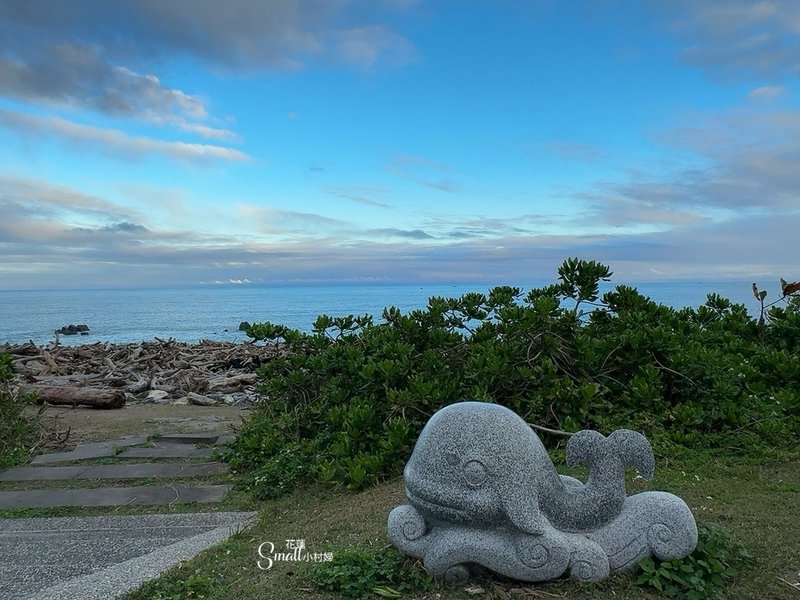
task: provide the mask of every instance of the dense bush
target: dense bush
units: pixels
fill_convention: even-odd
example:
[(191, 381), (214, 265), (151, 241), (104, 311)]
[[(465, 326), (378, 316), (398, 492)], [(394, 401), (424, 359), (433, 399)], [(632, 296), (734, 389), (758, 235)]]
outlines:
[(29, 454), (29, 449), (40, 429), (38, 417), (25, 414), (25, 409), (30, 403), (30, 399), (12, 392), (9, 383), (13, 376), (13, 364), (11, 354), (0, 354), (0, 470), (24, 462)]
[(467, 398), (505, 404), (531, 423), (568, 431), (591, 428), (607, 433), (621, 427), (640, 430), (659, 444), (753, 449), (796, 446), (800, 433), (800, 306), (795, 297), (783, 308), (771, 307), (764, 322), (749, 318), (746, 308), (711, 293), (702, 307), (677, 310), (659, 304), (624, 285), (599, 297), (599, 282), (611, 278), (609, 268), (596, 262), (568, 259), (558, 270), (559, 282), (524, 294), (516, 287), (496, 287), (487, 294), (471, 293), (458, 298), (431, 297), (426, 309), (403, 314), (397, 308), (385, 308), (381, 324), (369, 317), (318, 317), (310, 334), (269, 323), (251, 325), (246, 331), (253, 339), (282, 346), (287, 352), (260, 368), (262, 401), (233, 446), (232, 466), (251, 473), (249, 481), (263, 498), (290, 491), (300, 480), (337, 481), (358, 489), (388, 476), (399, 476), (422, 426), (438, 408)]

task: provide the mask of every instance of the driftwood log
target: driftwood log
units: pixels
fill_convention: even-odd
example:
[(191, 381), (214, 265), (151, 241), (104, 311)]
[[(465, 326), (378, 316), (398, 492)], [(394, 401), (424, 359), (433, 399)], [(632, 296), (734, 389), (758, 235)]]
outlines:
[(36, 394), (37, 401), (41, 404), (45, 402), (49, 404), (75, 406), (82, 405), (100, 409), (112, 409), (124, 407), (126, 400), (125, 394), (121, 389), (107, 388), (48, 386), (28, 386), (21, 389), (26, 394), (32, 393)]
[[(92, 406), (98, 408), (122, 407), (126, 401), (143, 400), (151, 390), (161, 390), (174, 399), (182, 398), (191, 403), (200, 403), (198, 396), (211, 394), (217, 397), (223, 394), (252, 391), (257, 383), (256, 369), (262, 364), (285, 352), (284, 348), (246, 343), (219, 342), (206, 340), (193, 344), (156, 338), (156, 340), (124, 344), (99, 343), (71, 346), (52, 344), (40, 347), (32, 342), (19, 345), (0, 344), (0, 353), (7, 352), (11, 354), (18, 384), (34, 388), (43, 403)], [(41, 391), (46, 388), (60, 391)]]

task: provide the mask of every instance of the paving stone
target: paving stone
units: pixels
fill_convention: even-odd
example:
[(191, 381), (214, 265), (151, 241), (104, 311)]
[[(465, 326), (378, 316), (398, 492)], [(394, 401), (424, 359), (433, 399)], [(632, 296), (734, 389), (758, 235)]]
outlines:
[(232, 435), (222, 435), (216, 440), (215, 445), (220, 446), (222, 446), (229, 442), (234, 440), (237, 436), (230, 434)]
[(132, 505), (171, 504), (175, 502), (189, 502), (210, 503), (219, 502), (231, 487), (223, 485), (191, 486), (153, 486), (60, 490), (0, 491), (0, 509), (62, 507), (60, 506), (109, 506)]
[(121, 439), (79, 444), (78, 443), (77, 448), (109, 445), (113, 447), (124, 447), (140, 445), (147, 443), (148, 439), (146, 436), (127, 436)]
[(195, 477), (225, 473), (228, 469), (227, 464), (216, 463), (140, 463), (138, 464), (104, 465), (94, 465), (89, 467), (77, 477), (81, 479), (123, 479), (157, 477)]
[(106, 600), (120, 597), (179, 562), (189, 560), (199, 552), (254, 523), (258, 513), (190, 513), (186, 514), (0, 519), (0, 598), (18, 598), (50, 600)]
[(75, 478), (88, 468), (87, 466), (37, 467), (31, 467), (18, 467), (10, 469), (0, 473), (0, 481), (44, 481), (65, 480)]
[(213, 454), (215, 448), (194, 448), (193, 446), (185, 444), (177, 444), (150, 448), (131, 448), (118, 455), (119, 458), (210, 458)]
[(190, 445), (185, 444), (162, 447), (144, 448), (130, 448), (118, 455), (121, 458), (189, 458), (197, 449)]
[(157, 443), (182, 444), (193, 444), (204, 443), (213, 444), (219, 438), (219, 434), (211, 433), (174, 433), (170, 434), (164, 434), (153, 438), (153, 441)]
[(216, 448), (200, 448), (195, 450), (190, 454), (190, 458), (208, 458), (212, 456)]
[(126, 479), (156, 477), (194, 477), (225, 473), (228, 469), (227, 465), (219, 463), (142, 463), (136, 464), (47, 467), (19, 467), (0, 473), (0, 481), (47, 481), (77, 479)]
[(114, 456), (116, 452), (115, 448), (131, 446), (147, 443), (147, 437), (137, 436), (135, 437), (128, 437), (116, 440), (78, 444), (74, 450), (67, 452), (62, 452), (40, 455), (36, 457), (32, 460), (32, 464), (36, 465), (43, 464), (48, 464)]
[(60, 452), (36, 456), (31, 462), (35, 465), (44, 464), (50, 464), (54, 463), (115, 456), (116, 452), (113, 446), (104, 443), (100, 444), (87, 445), (69, 452)]

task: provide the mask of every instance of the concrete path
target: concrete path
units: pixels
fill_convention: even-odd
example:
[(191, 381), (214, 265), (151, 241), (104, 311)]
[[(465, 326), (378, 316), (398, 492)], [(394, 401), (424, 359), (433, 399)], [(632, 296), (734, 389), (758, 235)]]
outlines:
[(203, 550), (252, 525), (258, 513), (223, 513), (41, 518), (29, 519), (0, 519), (0, 598), (11, 600), (109, 600), (118, 598), (159, 575), (179, 562), (189, 560)]

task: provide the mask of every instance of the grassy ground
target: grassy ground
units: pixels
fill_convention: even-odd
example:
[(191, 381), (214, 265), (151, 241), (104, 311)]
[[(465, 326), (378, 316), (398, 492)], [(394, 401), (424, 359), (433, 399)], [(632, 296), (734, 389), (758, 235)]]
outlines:
[[(304, 576), (309, 563), (277, 562), (268, 570), (258, 569), (258, 545), (271, 541), (280, 552), (289, 539), (304, 539), (308, 552), (322, 552), (354, 545), (378, 550), (388, 544), (385, 530), (388, 511), (404, 501), (402, 480), (395, 480), (357, 494), (314, 487), (278, 500), (248, 505), (261, 511), (261, 520), (255, 527), (165, 574), (162, 578), (129, 596), (127, 600), (142, 600), (163, 597), (188, 597), (255, 599), (293, 600), (300, 597), (330, 599), (339, 597), (316, 590)], [(707, 453), (688, 454), (673, 459), (659, 458), (654, 481), (630, 480), (629, 493), (652, 489), (668, 490), (684, 498), (699, 521), (720, 523), (730, 529), (735, 540), (744, 544), (753, 556), (753, 565), (722, 593), (724, 598), (733, 600), (759, 598), (781, 600), (797, 600), (800, 591), (789, 584), (800, 581), (800, 543), (797, 538), (800, 515), (800, 452), (774, 463)], [(531, 585), (519, 589), (512, 597), (549, 598), (658, 598), (654, 593), (631, 584), (629, 580), (617, 576), (601, 584), (587, 585), (565, 582)], [(434, 591), (406, 597), (446, 600), (458, 598), (507, 598), (513, 586), (477, 581), (483, 592), (472, 596), (460, 588), (441, 587)]]

